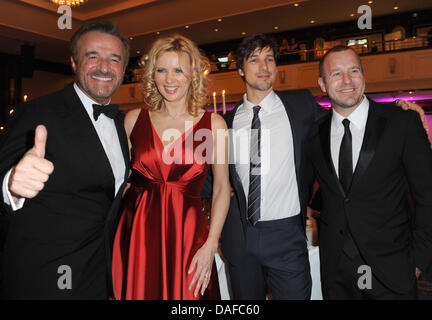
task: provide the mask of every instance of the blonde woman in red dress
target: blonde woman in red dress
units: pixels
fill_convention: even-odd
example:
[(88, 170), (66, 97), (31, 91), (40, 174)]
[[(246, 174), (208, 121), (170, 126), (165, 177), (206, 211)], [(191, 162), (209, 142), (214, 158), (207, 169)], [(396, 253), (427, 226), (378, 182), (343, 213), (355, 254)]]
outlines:
[[(125, 195), (124, 204), (114, 242), (113, 261), (113, 279), (115, 299), (220, 299), (218, 280), (214, 259), (218, 247), (219, 239), (229, 206), (230, 192), (228, 169), (228, 143), (226, 123), (219, 114), (206, 112), (204, 106), (208, 95), (205, 73), (208, 61), (192, 41), (178, 35), (157, 40), (152, 47), (144, 64), (143, 91), (148, 107), (127, 112), (125, 126), (129, 138), (132, 160), (131, 186)], [(210, 169), (213, 175), (213, 193), (210, 228), (203, 213), (200, 193)]]

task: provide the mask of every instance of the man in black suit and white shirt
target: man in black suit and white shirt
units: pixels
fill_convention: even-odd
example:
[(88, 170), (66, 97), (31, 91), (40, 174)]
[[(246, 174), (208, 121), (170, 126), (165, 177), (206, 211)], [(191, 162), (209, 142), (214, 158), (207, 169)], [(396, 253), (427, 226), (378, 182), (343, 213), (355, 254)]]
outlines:
[[(432, 262), (432, 152), (426, 134), (416, 113), (411, 111), (405, 112), (393, 105), (384, 105), (376, 103), (364, 96), (365, 80), (360, 58), (353, 49), (343, 46), (337, 46), (326, 53), (321, 62), (319, 84), (322, 90), (328, 93), (334, 111), (319, 122), (311, 134), (309, 154), (313, 162), (319, 182), (322, 195), (322, 209), (320, 217), (320, 242), (321, 278), (324, 299), (416, 299), (416, 277), (423, 271), (430, 271)], [(416, 205), (414, 216), (410, 214), (407, 196), (408, 184)]]
[[(246, 90), (243, 101), (225, 115), (225, 119), (230, 130), (230, 180), (233, 192), (230, 203), (230, 208), (222, 231), (221, 248), (228, 265), (233, 299), (266, 299), (267, 283), (274, 299), (309, 299), (311, 290), (310, 270), (305, 237), (306, 205), (309, 201), (310, 191), (314, 178), (312, 166), (305, 154), (310, 130), (315, 122), (325, 116), (328, 112), (316, 103), (315, 99), (308, 90), (273, 91), (272, 87), (277, 75), (276, 56), (279, 47), (270, 39), (264, 35), (256, 35), (244, 39), (237, 50), (237, 65), (240, 76), (244, 79)], [(211, 174), (203, 189), (203, 197), (211, 193)]]
[(244, 39), (237, 51), (237, 65), (240, 76), (244, 79), (246, 90), (243, 100), (231, 111), (226, 114), (225, 119), (232, 133), (230, 151), (230, 179), (234, 194), (231, 198), (230, 209), (222, 233), (221, 249), (228, 265), (234, 299), (266, 299), (266, 284), (269, 284), (273, 299), (309, 299), (311, 288), (310, 270), (305, 235), (306, 206), (309, 199), (309, 187), (313, 181), (310, 163), (306, 161), (304, 146), (310, 128), (315, 121), (325, 114), (325, 110), (318, 105), (308, 90), (299, 90), (276, 92), (272, 88), (277, 72), (276, 62), (277, 44), (262, 34)]
[(11, 213), (9, 228), (4, 251), (4, 263), (2, 284), (3, 298), (10, 299), (107, 299), (111, 290), (111, 251), (114, 223), (129, 169), (129, 152), (121, 115), (116, 105), (108, 105), (112, 96), (121, 85), (129, 54), (129, 43), (121, 36), (114, 23), (87, 23), (73, 36), (71, 44), (71, 63), (76, 76), (75, 83), (59, 91), (18, 106), (7, 125), (0, 144), (0, 176), (3, 183), (2, 201)]

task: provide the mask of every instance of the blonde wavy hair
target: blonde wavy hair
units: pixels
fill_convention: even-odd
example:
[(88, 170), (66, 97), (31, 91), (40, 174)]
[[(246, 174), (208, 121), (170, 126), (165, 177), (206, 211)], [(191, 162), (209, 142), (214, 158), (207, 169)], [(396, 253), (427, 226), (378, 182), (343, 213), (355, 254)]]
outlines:
[(203, 109), (208, 100), (208, 80), (205, 73), (209, 66), (209, 61), (200, 51), (194, 42), (178, 34), (156, 40), (153, 44), (148, 54), (142, 57), (140, 63), (143, 70), (142, 84), (143, 96), (149, 110), (160, 110), (163, 104), (164, 100), (158, 89), (154, 80), (155, 67), (156, 61), (163, 53), (173, 51), (179, 53), (186, 53), (189, 57), (191, 65), (191, 74), (184, 74), (191, 79), (191, 84), (188, 93), (188, 113), (196, 117), (199, 109)]

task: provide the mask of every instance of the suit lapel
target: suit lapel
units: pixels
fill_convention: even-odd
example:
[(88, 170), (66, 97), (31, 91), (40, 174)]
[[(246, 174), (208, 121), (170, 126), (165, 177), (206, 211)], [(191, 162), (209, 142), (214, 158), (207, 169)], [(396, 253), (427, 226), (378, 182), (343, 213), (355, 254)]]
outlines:
[(319, 134), (321, 146), (322, 149), (325, 162), (331, 174), (335, 174), (336, 173), (333, 162), (331, 156), (330, 145), (331, 123), (331, 115), (324, 120), (319, 127)]
[(370, 104), (369, 107), (369, 112), (367, 121), (362, 145), (358, 161), (354, 173), (351, 188), (355, 186), (364, 174), (374, 157), (377, 145), (384, 130), (386, 125), (386, 120), (384, 117), (380, 116), (376, 106), (376, 103), (369, 99)]
[(110, 190), (109, 193), (110, 198), (114, 198), (115, 187), (115, 178), (107, 156), (94, 126), (76, 92), (72, 85), (65, 88), (64, 100), (65, 108), (60, 111), (60, 117), (64, 119), (65, 124), (64, 127), (65, 135), (70, 137), (68, 140), (73, 142), (68, 148), (72, 148), (79, 157), (83, 157), (83, 163), (96, 164), (98, 169), (94, 174), (103, 178), (101, 182), (109, 178), (109, 184), (113, 186)]
[(329, 177), (334, 180), (334, 184), (338, 186), (338, 190), (345, 196), (344, 190), (338, 178), (331, 155), (330, 143), (331, 125), (331, 121), (332, 117), (330, 112), (329, 114), (323, 121), (319, 126), (319, 137), (323, 158), (329, 173)]
[[(244, 189), (235, 167), (235, 162), (232, 157), (229, 162), (229, 171), (231, 179), (232, 186), (236, 192), (239, 199), (239, 203), (240, 209), (242, 213), (242, 217), (246, 218), (246, 201)], [(227, 124), (228, 129), (233, 133), (233, 124), (234, 118), (238, 108), (243, 102), (241, 101), (236, 105), (234, 109), (227, 113), (224, 118)], [(233, 140), (231, 134), (230, 141), (230, 155), (235, 156)]]
[(297, 125), (298, 121), (296, 121), (296, 116), (294, 110), (295, 107), (290, 100), (279, 92), (275, 91), (275, 92), (281, 100), (283, 104), (287, 114), (291, 129), (293, 140), (294, 151), (295, 167), (297, 178), (298, 180), (299, 175), (298, 171), (300, 167), (301, 159), (301, 139), (299, 138)]
[(126, 131), (125, 130), (123, 122), (124, 121), (124, 117), (122, 114), (118, 114), (120, 115), (114, 119), (115, 124), (120, 143), (121, 148), (125, 163), (125, 177), (128, 177), (130, 168), (130, 159), (129, 150)]
[[(366, 171), (374, 157), (377, 145), (386, 125), (386, 119), (379, 115), (375, 102), (370, 100), (369, 111), (366, 126), (361, 149), (355, 170), (354, 170), (352, 182), (350, 190), (357, 184)], [(337, 185), (342, 195), (346, 196), (343, 188), (337, 176), (335, 167), (332, 160), (330, 148), (331, 115), (321, 122), (319, 126), (319, 137), (323, 158), (330, 175)]]

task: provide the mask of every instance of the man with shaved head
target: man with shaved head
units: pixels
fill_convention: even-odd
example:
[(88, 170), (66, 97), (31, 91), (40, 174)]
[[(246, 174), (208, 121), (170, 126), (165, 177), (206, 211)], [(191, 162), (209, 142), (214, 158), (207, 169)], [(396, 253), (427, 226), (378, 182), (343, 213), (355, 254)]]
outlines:
[[(345, 46), (337, 46), (328, 51), (321, 61), (320, 68), (319, 87), (327, 93), (332, 103), (332, 112), (318, 123), (312, 132), (309, 144), (309, 154), (317, 174), (322, 195), (322, 210), (320, 216), (320, 241), (321, 279), (324, 299), (416, 299), (416, 279), (422, 271), (431, 271), (432, 263), (432, 153), (426, 133), (416, 112), (403, 110), (395, 105), (385, 105), (377, 103), (365, 96), (365, 78), (360, 58), (354, 50)], [(415, 203), (415, 213), (411, 215), (407, 194), (408, 185)]]

